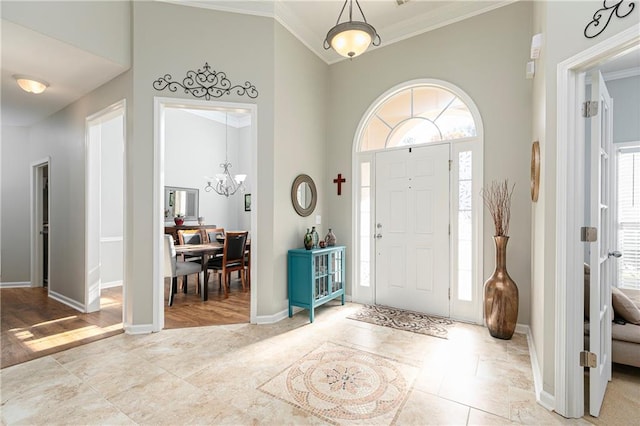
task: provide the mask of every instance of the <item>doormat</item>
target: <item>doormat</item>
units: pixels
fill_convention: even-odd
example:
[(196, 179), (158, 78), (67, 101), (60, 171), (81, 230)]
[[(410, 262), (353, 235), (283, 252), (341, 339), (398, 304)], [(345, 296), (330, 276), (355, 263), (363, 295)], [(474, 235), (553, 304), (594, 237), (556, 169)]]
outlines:
[(448, 339), (448, 328), (454, 325), (454, 321), (449, 319), (438, 317), (416, 312), (378, 305), (363, 305), (363, 308), (354, 314), (347, 316), (347, 318), (378, 325), (392, 328), (441, 338)]

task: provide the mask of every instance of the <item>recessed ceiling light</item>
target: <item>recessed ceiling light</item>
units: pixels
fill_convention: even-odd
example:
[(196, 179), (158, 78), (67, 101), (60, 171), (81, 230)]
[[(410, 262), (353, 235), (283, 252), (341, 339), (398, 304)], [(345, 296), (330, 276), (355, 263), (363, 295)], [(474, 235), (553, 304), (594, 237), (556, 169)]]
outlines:
[(21, 89), (29, 93), (38, 94), (43, 93), (49, 85), (47, 82), (40, 80), (36, 78), (24, 75), (13, 75)]

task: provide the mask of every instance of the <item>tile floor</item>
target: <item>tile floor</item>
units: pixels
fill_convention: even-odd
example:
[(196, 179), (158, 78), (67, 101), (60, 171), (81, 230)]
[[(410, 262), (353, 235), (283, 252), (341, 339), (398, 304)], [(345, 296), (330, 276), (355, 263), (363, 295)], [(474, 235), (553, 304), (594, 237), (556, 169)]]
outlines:
[(452, 425), (523, 424), (590, 424), (581, 419), (568, 420), (547, 411), (536, 403), (526, 337), (517, 333), (511, 341), (495, 340), (482, 327), (458, 323), (450, 330), (448, 340), (383, 327), (347, 319), (347, 315), (360, 308), (358, 304), (330, 304), (316, 310), (316, 321), (310, 325), (305, 311), (275, 324), (258, 326), (247, 324), (167, 330), (160, 333), (140, 336), (120, 335), (0, 370), (1, 424), (171, 424), (270, 425), (345, 424)]

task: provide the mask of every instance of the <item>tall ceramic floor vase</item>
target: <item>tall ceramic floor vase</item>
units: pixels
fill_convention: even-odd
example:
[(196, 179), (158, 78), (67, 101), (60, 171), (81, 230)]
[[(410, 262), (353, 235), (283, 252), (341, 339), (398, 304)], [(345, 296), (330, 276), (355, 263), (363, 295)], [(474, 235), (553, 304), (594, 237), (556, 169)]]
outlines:
[(493, 236), (496, 249), (496, 266), (492, 276), (484, 283), (484, 313), (486, 325), (490, 332), (491, 336), (502, 339), (510, 339), (514, 333), (517, 321), (519, 297), (517, 285), (511, 278), (506, 269), (506, 249), (509, 237), (505, 236)]

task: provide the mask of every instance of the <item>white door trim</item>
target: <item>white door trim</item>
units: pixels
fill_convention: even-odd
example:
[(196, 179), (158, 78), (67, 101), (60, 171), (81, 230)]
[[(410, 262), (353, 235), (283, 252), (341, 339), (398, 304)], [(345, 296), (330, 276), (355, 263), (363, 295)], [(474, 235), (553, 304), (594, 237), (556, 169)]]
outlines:
[(566, 417), (582, 417), (584, 412), (583, 371), (578, 362), (579, 353), (583, 347), (583, 252), (579, 232), (584, 220), (584, 145), (584, 124), (580, 115), (580, 105), (584, 98), (584, 71), (590, 67), (621, 54), (640, 43), (640, 25), (635, 25), (589, 48), (558, 64), (557, 71), (557, 101), (556, 206), (556, 259), (555, 282), (556, 315), (555, 356), (555, 381), (554, 385), (555, 401), (555, 411)]
[[(251, 176), (258, 177), (258, 147), (257, 143), (258, 125), (258, 108), (256, 104), (161, 97), (154, 97), (154, 145), (153, 168), (153, 199), (154, 212), (152, 220), (153, 268), (153, 290), (152, 294), (153, 306), (153, 315), (152, 332), (158, 332), (164, 328), (164, 283), (163, 252), (164, 216), (160, 213), (164, 212), (164, 192), (165, 112), (166, 108), (187, 108), (217, 110), (246, 110), (251, 116)], [(251, 278), (252, 276), (250, 299), (250, 323), (257, 323), (257, 305), (260, 275), (257, 266), (258, 256), (254, 255), (251, 259)], [(251, 225), (251, 240), (252, 250), (259, 248), (258, 212), (258, 185), (252, 185)]]
[[(96, 199), (97, 205), (90, 203), (92, 193), (95, 197), (95, 189), (89, 184), (92, 182), (91, 175), (96, 166), (92, 160), (100, 157), (99, 147), (97, 152), (91, 137), (90, 131), (92, 127), (102, 124), (118, 116), (122, 116), (123, 160), (123, 182), (126, 182), (126, 140), (126, 99), (123, 99), (85, 118), (85, 240), (84, 261), (85, 269), (84, 273), (85, 283), (84, 312), (100, 311), (100, 286), (92, 286), (92, 272), (89, 267), (91, 256), (95, 254), (96, 244), (99, 256), (101, 233), (94, 234), (89, 232), (90, 224), (97, 220), (100, 224), (100, 206), (101, 200), (99, 191)], [(126, 297), (124, 272), (127, 266), (126, 241), (123, 245), (123, 277), (122, 281), (123, 289), (122, 295), (123, 299), (122, 307), (124, 324), (124, 313), (126, 309), (127, 298)], [(126, 235), (126, 183), (122, 187), (123, 195), (123, 235)], [(101, 166), (99, 161), (97, 167)]]
[[(40, 207), (42, 203), (41, 178), (40, 169), (46, 165), (48, 168), (48, 190), (50, 194), (52, 172), (51, 157), (47, 156), (30, 164), (30, 236), (30, 249), (31, 253), (30, 258), (30, 287), (42, 287), (43, 271), (41, 267), (42, 261), (40, 246), (41, 242), (40, 231), (41, 216)], [(51, 256), (50, 248), (51, 244), (51, 227), (49, 227), (48, 247), (49, 259)], [(51, 223), (51, 208), (49, 208), (49, 223)], [(48, 293), (50, 293), (51, 283), (49, 280)], [(50, 273), (51, 262), (48, 261), (48, 268)], [(51, 280), (51, 274), (47, 273), (48, 279)], [(48, 201), (51, 202), (51, 196)]]

